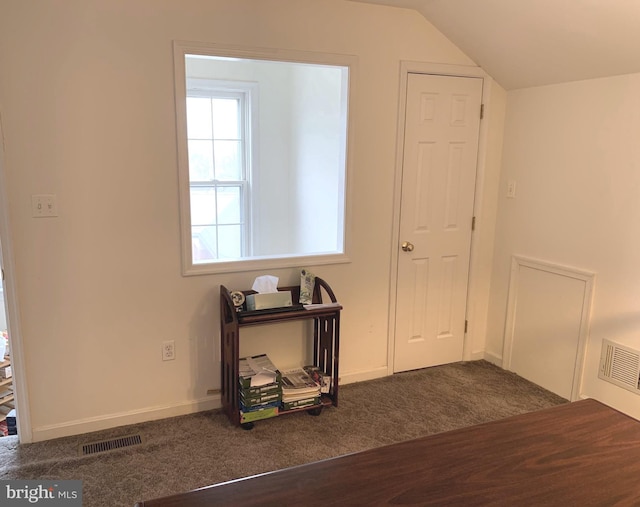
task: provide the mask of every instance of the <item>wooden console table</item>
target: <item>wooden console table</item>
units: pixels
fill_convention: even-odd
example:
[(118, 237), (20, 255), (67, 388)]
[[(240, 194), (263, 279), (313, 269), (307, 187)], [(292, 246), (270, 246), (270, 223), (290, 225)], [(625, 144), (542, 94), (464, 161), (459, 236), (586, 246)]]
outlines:
[[(338, 406), (338, 376), (340, 329), (340, 312), (342, 308), (338, 303), (332, 289), (323, 279), (316, 277), (312, 299), (312, 305), (323, 305), (323, 295), (328, 296), (331, 304), (310, 309), (303, 308), (299, 305), (289, 308), (252, 311), (246, 311), (246, 302), (238, 311), (234, 305), (229, 291), (224, 285), (220, 286), (221, 351), (222, 363), (222, 406), (230, 421), (237, 426), (241, 426), (238, 387), (240, 329), (243, 327), (305, 319), (313, 319), (313, 364), (321, 369), (324, 373), (332, 378), (331, 393), (321, 395), (321, 405), (283, 412), (282, 415), (303, 410), (319, 412), (323, 406)], [(291, 291), (293, 304), (299, 302), (300, 286), (280, 287), (278, 291)], [(251, 428), (254, 423), (244, 423), (242, 427)], [(256, 291), (242, 291), (246, 296)]]

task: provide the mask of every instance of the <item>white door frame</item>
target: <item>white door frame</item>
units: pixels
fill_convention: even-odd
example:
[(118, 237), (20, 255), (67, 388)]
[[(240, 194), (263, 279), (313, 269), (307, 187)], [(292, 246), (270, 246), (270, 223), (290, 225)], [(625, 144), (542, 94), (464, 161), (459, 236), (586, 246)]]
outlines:
[(7, 325), (10, 338), (10, 345), (17, 420), (18, 437), (21, 443), (32, 443), (32, 435), (28, 399), (27, 378), (21, 337), (20, 314), (18, 307), (17, 289), (15, 279), (15, 268), (10, 230), (9, 211), (7, 201), (6, 182), (4, 164), (4, 137), (2, 127), (2, 117), (0, 112), (0, 257), (4, 272), (4, 283)]
[[(485, 174), (485, 163), (487, 147), (489, 102), (492, 79), (479, 67), (408, 61), (400, 61), (399, 93), (394, 187), (393, 222), (391, 246), (389, 326), (388, 335), (387, 375), (394, 374), (394, 360), (396, 317), (397, 290), (398, 250), (399, 239), (403, 160), (403, 151), (408, 74), (412, 73), (462, 77), (483, 78), (482, 102), (485, 111), (484, 118), (480, 123), (478, 146), (478, 161), (474, 199), (474, 216), (480, 221)], [(473, 307), (468, 303), (474, 299), (478, 290), (474, 281), (479, 261), (479, 256), (476, 238), (477, 230), (472, 235), (471, 245), (469, 278), (467, 298), (467, 318), (469, 325), (464, 341), (463, 360), (471, 360), (473, 353), (470, 345), (473, 341), (473, 336), (483, 332), (475, 322), (482, 320), (473, 318)]]

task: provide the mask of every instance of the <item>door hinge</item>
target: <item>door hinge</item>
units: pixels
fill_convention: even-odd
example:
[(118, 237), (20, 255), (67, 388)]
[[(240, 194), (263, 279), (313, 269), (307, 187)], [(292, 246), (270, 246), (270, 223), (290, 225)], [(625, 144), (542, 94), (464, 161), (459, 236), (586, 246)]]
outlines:
[(471, 231), (475, 231), (476, 223), (476, 218), (474, 215), (472, 218)]
[(480, 119), (483, 119), (484, 117), (484, 104), (481, 104), (480, 109)]
[(464, 331), (464, 333), (467, 333), (468, 327), (468, 322), (469, 321), (465, 320)]

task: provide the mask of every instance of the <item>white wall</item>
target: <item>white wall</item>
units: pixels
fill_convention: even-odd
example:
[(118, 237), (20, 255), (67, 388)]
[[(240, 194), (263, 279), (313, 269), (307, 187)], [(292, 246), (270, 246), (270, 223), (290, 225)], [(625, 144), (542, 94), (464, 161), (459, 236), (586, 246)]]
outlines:
[[(640, 350), (640, 237), (637, 233), (640, 220), (640, 146), (637, 141), (640, 127), (640, 74), (512, 91), (508, 93), (503, 158), (487, 338), (487, 356), (497, 362), (501, 362), (511, 255), (516, 254), (596, 273), (591, 328), (583, 377), (582, 394), (604, 402), (640, 419), (640, 405), (638, 396), (597, 378), (602, 339), (607, 338)], [(506, 187), (509, 180), (517, 181), (516, 199), (506, 199)]]
[(291, 147), (294, 161), (292, 177), (296, 202), (292, 211), (294, 228), (295, 251), (310, 254), (321, 252), (340, 252), (344, 246), (341, 223), (344, 212), (345, 181), (344, 174), (346, 140), (344, 134), (348, 114), (345, 110), (348, 106), (348, 71), (344, 69), (304, 66), (295, 71), (295, 90), (291, 100), (294, 105), (295, 137)]
[[(349, 54), (358, 56), (358, 86), (353, 107), (355, 129), (350, 264), (309, 268), (330, 282), (345, 308), (342, 323), (341, 377), (346, 382), (387, 373), (390, 250), (400, 60), (472, 65), (471, 61), (414, 11), (333, 0), (235, 0), (40, 0), (36, 2), (4, 2), (0, 22), (0, 105), (4, 125), (7, 187), (21, 321), (31, 420), (35, 440), (213, 407), (219, 399), (207, 395), (207, 390), (219, 387), (218, 285), (247, 289), (258, 272), (207, 276), (181, 277), (172, 40), (180, 40)], [(30, 215), (30, 195), (40, 193), (58, 194), (59, 218), (33, 219)], [(161, 362), (161, 341), (175, 339), (176, 361)], [(276, 271), (283, 284), (298, 282), (297, 269)]]

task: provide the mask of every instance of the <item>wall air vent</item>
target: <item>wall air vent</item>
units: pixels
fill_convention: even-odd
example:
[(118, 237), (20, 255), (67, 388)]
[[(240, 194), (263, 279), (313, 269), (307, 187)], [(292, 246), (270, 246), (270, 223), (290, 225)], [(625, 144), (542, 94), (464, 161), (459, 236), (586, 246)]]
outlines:
[(599, 371), (599, 378), (631, 391), (640, 395), (640, 351), (621, 345), (605, 339), (603, 340)]

